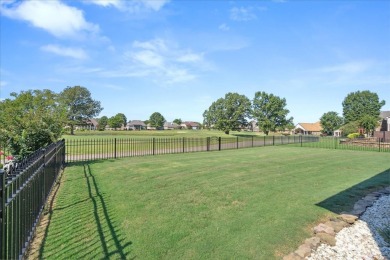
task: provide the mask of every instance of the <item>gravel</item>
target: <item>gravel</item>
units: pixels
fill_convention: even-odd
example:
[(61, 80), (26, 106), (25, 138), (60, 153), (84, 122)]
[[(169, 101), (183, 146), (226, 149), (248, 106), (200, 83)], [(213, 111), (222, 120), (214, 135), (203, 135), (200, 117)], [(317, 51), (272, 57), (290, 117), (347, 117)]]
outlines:
[(390, 260), (390, 244), (386, 242), (382, 235), (387, 229), (387, 236), (390, 236), (390, 195), (386, 195), (380, 197), (371, 207), (367, 208), (361, 217), (350, 227), (342, 229), (336, 236), (336, 245), (332, 247), (323, 243), (305, 259), (312, 260), (336, 259), (339, 260), (351, 259), (374, 260)]

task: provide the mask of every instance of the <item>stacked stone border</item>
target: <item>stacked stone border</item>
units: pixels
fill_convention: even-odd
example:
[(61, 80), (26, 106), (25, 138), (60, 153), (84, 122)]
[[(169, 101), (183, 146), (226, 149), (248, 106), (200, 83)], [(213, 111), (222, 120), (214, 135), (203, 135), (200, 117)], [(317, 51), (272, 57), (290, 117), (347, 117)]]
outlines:
[(366, 211), (367, 207), (371, 207), (380, 196), (390, 194), (390, 186), (371, 193), (367, 195), (355, 203), (353, 209), (349, 212), (330, 218), (327, 222), (319, 224), (313, 228), (313, 237), (306, 239), (304, 243), (298, 247), (298, 249), (291, 253), (283, 257), (283, 260), (301, 260), (307, 257), (323, 243), (327, 244), (331, 246), (335, 246), (336, 242), (335, 235), (344, 228), (347, 227), (352, 226), (365, 211)]

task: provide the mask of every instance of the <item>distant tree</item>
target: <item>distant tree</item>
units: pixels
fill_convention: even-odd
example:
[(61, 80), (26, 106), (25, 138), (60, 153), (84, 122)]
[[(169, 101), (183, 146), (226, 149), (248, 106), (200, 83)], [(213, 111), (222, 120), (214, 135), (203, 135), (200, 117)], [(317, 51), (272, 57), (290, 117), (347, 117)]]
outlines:
[(50, 90), (31, 90), (27, 91), (23, 91), (19, 94), (15, 93), (11, 93), (11, 98), (0, 101), (0, 142), (7, 145), (13, 156), (23, 157), (28, 155), (40, 148), (44, 147), (49, 144), (58, 140), (62, 134), (66, 119), (66, 112), (64, 107), (60, 106), (58, 100), (58, 95)]
[(211, 116), (209, 114), (209, 110), (205, 110), (203, 114), (203, 124), (204, 128), (206, 128), (210, 130), (211, 128)]
[(369, 135), (371, 135), (373, 131), (374, 131), (377, 126), (379, 126), (379, 118), (374, 116), (366, 115), (359, 120), (359, 126), (364, 129), (365, 133)]
[(179, 118), (174, 120), (173, 119), (173, 123), (174, 123), (180, 126), (182, 124), (182, 120)]
[(126, 116), (122, 113), (119, 113), (115, 116), (120, 116), (122, 119), (122, 123), (125, 127), (127, 123), (127, 119)]
[(224, 98), (221, 98), (216, 101), (212, 103), (208, 110), (203, 113), (204, 119), (204, 124), (209, 127), (213, 124), (214, 128), (225, 132), (225, 134), (229, 134), (229, 132), (235, 130), (240, 131), (242, 126), (247, 126), (248, 122), (247, 119), (250, 114), (250, 101), (245, 95), (241, 95), (237, 93), (227, 93)]
[(74, 125), (85, 123), (85, 121), (98, 115), (103, 109), (101, 106), (99, 101), (96, 101), (91, 98), (91, 94), (87, 88), (79, 86), (65, 88), (60, 94), (60, 103), (66, 108), (67, 114), (67, 123), (70, 127), (72, 136), (74, 133)]
[(109, 118), (108, 121), (108, 125), (112, 128), (114, 128), (114, 130), (118, 130), (116, 129), (119, 128), (123, 125), (123, 119), (122, 115), (118, 114), (114, 116)]
[(164, 124), (166, 121), (164, 117), (158, 112), (154, 112), (150, 117), (149, 122), (152, 127), (158, 128), (162, 128)]
[(106, 116), (102, 116), (98, 121), (98, 130), (103, 131), (107, 125), (108, 123), (108, 117)]
[(143, 121), (145, 125), (147, 125), (151, 122), (148, 120), (144, 120), (146, 121)]
[(284, 129), (293, 122), (293, 117), (287, 118), (287, 115), (290, 111), (284, 107), (286, 107), (286, 100), (277, 96), (263, 92), (256, 92), (252, 104), (252, 115), (257, 121), (260, 130), (263, 131), (267, 136), (270, 131), (275, 131), (279, 128), (280, 129)]
[(347, 95), (347, 96), (342, 103), (343, 109), (343, 115), (346, 123), (360, 120), (365, 116), (379, 117), (381, 107), (385, 105), (385, 100), (380, 101), (377, 94), (366, 90), (367, 91), (361, 91), (353, 92)]
[(320, 123), (323, 129), (322, 132), (331, 135), (333, 135), (334, 131), (338, 129), (343, 123), (343, 118), (339, 116), (338, 117), (338, 113), (333, 111), (329, 111), (331, 112), (324, 113), (320, 119)]

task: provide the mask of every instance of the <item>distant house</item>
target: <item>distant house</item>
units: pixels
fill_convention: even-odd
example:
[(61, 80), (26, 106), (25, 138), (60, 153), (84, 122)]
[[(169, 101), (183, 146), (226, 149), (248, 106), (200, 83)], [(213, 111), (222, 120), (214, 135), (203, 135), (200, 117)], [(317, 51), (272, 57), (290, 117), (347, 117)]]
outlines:
[(186, 121), (184, 122), (180, 125), (183, 129), (187, 129), (198, 130), (200, 129), (200, 125), (198, 123), (190, 121)]
[(92, 118), (93, 119), (88, 119), (86, 120), (82, 123), (75, 126), (75, 130), (97, 130), (99, 125), (97, 120)]
[(166, 130), (171, 130), (179, 128), (178, 124), (170, 122), (165, 122), (163, 127), (165, 131)]
[(315, 123), (299, 123), (295, 126), (294, 131), (295, 134), (310, 135), (320, 135), (322, 130), (322, 127), (319, 121)]
[(146, 125), (143, 121), (139, 120), (132, 120), (127, 123), (126, 128), (128, 130), (142, 130), (146, 129)]
[(341, 137), (342, 135), (342, 130), (341, 129), (337, 129), (336, 131), (335, 129), (333, 136), (336, 137)]

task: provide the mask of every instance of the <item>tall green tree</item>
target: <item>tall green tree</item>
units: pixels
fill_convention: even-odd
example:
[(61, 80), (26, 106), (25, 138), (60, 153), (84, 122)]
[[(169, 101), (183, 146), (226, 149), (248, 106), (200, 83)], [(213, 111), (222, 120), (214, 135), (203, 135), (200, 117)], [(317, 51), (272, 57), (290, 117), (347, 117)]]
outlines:
[(122, 113), (119, 113), (115, 116), (120, 116), (122, 119), (122, 123), (125, 127), (127, 123), (127, 119), (126, 116)]
[(106, 125), (107, 127), (108, 121), (108, 117), (106, 116), (102, 116), (98, 121), (98, 129), (101, 131), (105, 130)]
[(287, 118), (289, 111), (286, 107), (286, 99), (264, 92), (255, 92), (255, 96), (252, 103), (252, 116), (256, 119), (260, 130), (264, 132), (267, 136), (270, 131), (275, 131), (278, 129), (283, 129), (292, 124), (293, 120), (293, 117)]
[(337, 115), (339, 113), (332, 111), (325, 113), (321, 116), (320, 121), (320, 123), (323, 129), (322, 132), (325, 133), (332, 135), (333, 135), (334, 131), (341, 127), (343, 123), (343, 118)]
[(66, 87), (60, 94), (60, 101), (63, 106), (66, 107), (67, 115), (67, 123), (70, 127), (72, 136), (74, 133), (74, 129), (75, 125), (79, 124), (83, 124), (87, 119), (92, 118), (98, 115), (103, 109), (101, 106), (100, 102), (92, 99), (90, 91), (86, 88), (81, 86)]
[(358, 122), (359, 122), (359, 126), (363, 128), (366, 134), (371, 135), (371, 134), (375, 129), (378, 125), (379, 127), (379, 122), (378, 117), (368, 115), (364, 115)]
[(153, 127), (157, 128), (161, 128), (163, 127), (165, 122), (166, 122), (165, 118), (158, 112), (154, 112), (150, 117), (149, 120), (149, 124)]
[(121, 114), (120, 113), (113, 116), (108, 119), (108, 126), (109, 124), (110, 128), (114, 128), (114, 130), (118, 130), (116, 129), (119, 128), (123, 125), (123, 118)]
[(0, 141), (5, 142), (14, 156), (23, 157), (28, 155), (38, 149), (58, 140), (62, 134), (66, 119), (66, 113), (65, 108), (60, 106), (58, 100), (58, 95), (50, 90), (30, 90), (28, 91), (23, 91), (19, 94), (15, 93), (11, 93), (12, 98), (8, 98), (0, 102)]
[(174, 123), (180, 126), (182, 124), (182, 120), (179, 118), (174, 120), (173, 119), (173, 123)]
[(237, 93), (227, 93), (224, 98), (221, 98), (216, 101), (212, 103), (208, 110), (203, 113), (204, 119), (204, 124), (208, 127), (212, 126), (216, 129), (223, 131), (227, 134), (231, 131), (235, 130), (240, 131), (242, 127), (247, 126), (248, 122), (247, 120), (250, 115), (250, 101), (245, 95), (241, 95)]
[(365, 115), (370, 116), (377, 117), (379, 116), (381, 107), (385, 105), (385, 100), (380, 101), (377, 93), (371, 92), (367, 90), (365, 91), (360, 91), (349, 93), (342, 103), (343, 109), (343, 116), (345, 120), (345, 123), (361, 120)]

